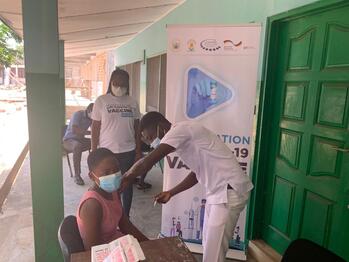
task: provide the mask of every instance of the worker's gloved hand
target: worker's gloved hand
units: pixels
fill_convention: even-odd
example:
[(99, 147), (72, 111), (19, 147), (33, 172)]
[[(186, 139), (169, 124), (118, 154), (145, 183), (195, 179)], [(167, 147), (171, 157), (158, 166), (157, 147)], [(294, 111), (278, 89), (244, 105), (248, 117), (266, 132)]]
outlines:
[(204, 80), (202, 80), (189, 88), (191, 89), (189, 90), (190, 94), (190, 101), (188, 101), (188, 116), (193, 118), (198, 116), (205, 112), (213, 103), (211, 96), (212, 93), (210, 81)]
[(170, 200), (172, 196), (170, 192), (171, 191), (164, 191), (166, 192), (162, 192), (158, 194), (154, 197), (154, 201), (158, 202), (159, 203), (165, 204), (166, 203)]

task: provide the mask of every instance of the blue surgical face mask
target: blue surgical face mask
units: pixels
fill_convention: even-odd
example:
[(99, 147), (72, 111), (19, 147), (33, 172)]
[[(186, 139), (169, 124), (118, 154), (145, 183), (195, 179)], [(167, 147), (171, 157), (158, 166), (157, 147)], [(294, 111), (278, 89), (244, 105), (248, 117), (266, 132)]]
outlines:
[(117, 191), (120, 186), (122, 175), (120, 171), (106, 176), (99, 177), (99, 187), (105, 191), (109, 193), (111, 193)]

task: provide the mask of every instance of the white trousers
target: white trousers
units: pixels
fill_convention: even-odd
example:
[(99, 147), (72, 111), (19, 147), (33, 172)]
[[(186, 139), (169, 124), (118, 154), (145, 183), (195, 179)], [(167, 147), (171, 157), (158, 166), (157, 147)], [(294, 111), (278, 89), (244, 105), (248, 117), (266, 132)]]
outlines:
[(233, 231), (237, 223), (240, 214), (246, 205), (247, 201), (249, 197), (249, 193), (242, 196), (237, 194), (236, 191), (231, 189), (227, 190), (228, 198), (228, 203), (218, 204), (207, 204), (205, 210), (203, 234), (203, 262), (224, 262), (229, 246), (229, 241), (232, 237)]

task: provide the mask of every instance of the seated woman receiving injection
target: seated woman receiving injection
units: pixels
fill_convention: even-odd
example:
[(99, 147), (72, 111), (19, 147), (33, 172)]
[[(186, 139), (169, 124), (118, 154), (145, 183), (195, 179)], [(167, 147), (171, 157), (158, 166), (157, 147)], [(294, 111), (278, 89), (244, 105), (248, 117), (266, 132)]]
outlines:
[(83, 196), (80, 202), (77, 212), (77, 221), (80, 233), (84, 244), (85, 250), (89, 250), (93, 246), (108, 243), (126, 234), (132, 234), (139, 242), (149, 240), (130, 222), (128, 217), (124, 214), (119, 194), (117, 192), (121, 178), (121, 174), (117, 160), (114, 154), (109, 150), (105, 148), (99, 148), (91, 153), (88, 157), (89, 177), (93, 180), (94, 184)]

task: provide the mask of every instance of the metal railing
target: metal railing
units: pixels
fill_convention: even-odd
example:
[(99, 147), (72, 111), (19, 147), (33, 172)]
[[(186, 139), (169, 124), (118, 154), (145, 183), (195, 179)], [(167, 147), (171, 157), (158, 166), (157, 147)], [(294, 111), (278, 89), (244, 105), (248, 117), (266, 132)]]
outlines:
[(18, 174), (29, 151), (29, 142), (27, 142), (27, 143), (23, 149), (9, 173), (8, 173), (6, 178), (0, 189), (0, 212), (1, 214), (2, 210), (3, 205), (7, 198), (8, 194), (9, 194)]

